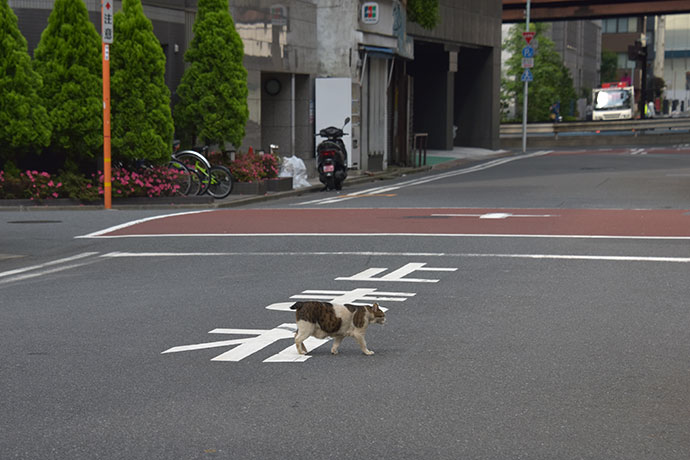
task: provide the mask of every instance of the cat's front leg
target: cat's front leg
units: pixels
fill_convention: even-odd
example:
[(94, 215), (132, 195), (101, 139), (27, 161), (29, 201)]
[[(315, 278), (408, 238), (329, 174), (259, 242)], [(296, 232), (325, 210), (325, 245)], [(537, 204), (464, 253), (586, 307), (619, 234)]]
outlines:
[(354, 334), (354, 338), (356, 339), (359, 344), (362, 351), (365, 355), (372, 355), (375, 353), (374, 352), (368, 349), (367, 346), (364, 335), (355, 333), (357, 334)]
[(344, 337), (345, 336), (335, 336), (334, 338), (334, 342), (331, 349), (331, 353), (334, 355), (338, 354), (338, 349)]

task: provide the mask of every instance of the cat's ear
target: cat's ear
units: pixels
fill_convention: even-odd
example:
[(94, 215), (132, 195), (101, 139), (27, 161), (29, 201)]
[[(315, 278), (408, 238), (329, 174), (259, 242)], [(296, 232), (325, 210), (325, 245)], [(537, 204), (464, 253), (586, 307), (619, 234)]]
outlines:
[(378, 303), (374, 303), (372, 306), (374, 310), (375, 311), (379, 311), (379, 305)]

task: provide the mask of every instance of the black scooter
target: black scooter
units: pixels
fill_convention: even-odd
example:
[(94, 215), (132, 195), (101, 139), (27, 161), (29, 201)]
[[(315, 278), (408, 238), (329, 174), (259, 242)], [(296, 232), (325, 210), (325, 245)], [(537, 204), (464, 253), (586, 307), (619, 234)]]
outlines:
[(320, 182), (325, 185), (325, 190), (341, 190), (343, 182), (347, 176), (347, 152), (342, 137), (346, 135), (343, 131), (344, 127), (350, 122), (350, 118), (346, 117), (343, 128), (339, 128), (331, 126), (320, 130), (319, 136), (326, 139), (318, 144), (317, 149), (317, 162)]

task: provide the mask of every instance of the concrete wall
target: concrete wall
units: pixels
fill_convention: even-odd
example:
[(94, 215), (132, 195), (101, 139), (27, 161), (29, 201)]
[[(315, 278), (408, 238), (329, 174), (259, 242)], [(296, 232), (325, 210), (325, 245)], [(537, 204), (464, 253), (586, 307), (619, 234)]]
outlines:
[(354, 77), (358, 56), (356, 48), (359, 4), (359, 0), (318, 0), (316, 21), (317, 25), (316, 36), (316, 62), (318, 66), (316, 70), (316, 77)]
[[(248, 71), (248, 101), (250, 116), (242, 149), (254, 148), (268, 151), (270, 144), (278, 144), (282, 154), (295, 154), (307, 158), (312, 150), (309, 110), (311, 81), (309, 77), (317, 72), (317, 9), (313, 2), (306, 0), (285, 0), (280, 3), (286, 7), (287, 17), (282, 20), (271, 17), (271, 7), (277, 3), (272, 0), (230, 0), (230, 9), (238, 32), (244, 43), (244, 63)], [(277, 79), (281, 84), (281, 92), (274, 96), (265, 92), (264, 85), (268, 79)], [(292, 74), (296, 75), (295, 94), (292, 94)], [(293, 115), (293, 99), (294, 103), (294, 120)]]
[[(415, 60), (410, 64), (411, 74), (414, 78), (414, 131), (429, 133), (428, 144), (431, 149), (452, 149), (453, 145), (497, 149), (499, 145), (500, 103), (499, 97), (502, 1), (498, 0), (440, 0), (440, 11), (441, 21), (438, 27), (429, 32), (417, 25), (410, 25), (408, 31), (415, 39)], [(453, 140), (453, 126), (458, 126), (458, 136)]]
[(443, 42), (451, 42), (461, 44), (470, 44), (476, 46), (501, 47), (501, 42), (502, 0), (440, 0), (440, 12), (441, 22), (434, 30), (428, 31), (415, 24), (410, 24), (407, 32), (415, 38), (430, 39)]

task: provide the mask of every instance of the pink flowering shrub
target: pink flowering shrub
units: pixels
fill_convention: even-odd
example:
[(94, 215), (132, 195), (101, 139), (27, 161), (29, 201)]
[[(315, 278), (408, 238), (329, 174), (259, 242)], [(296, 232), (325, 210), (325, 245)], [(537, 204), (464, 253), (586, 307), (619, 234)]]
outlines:
[(238, 153), (235, 160), (229, 163), (229, 168), (234, 178), (239, 182), (253, 182), (265, 179), (274, 178), (278, 176), (280, 158), (268, 153), (262, 155), (251, 151), (243, 154)]
[[(20, 172), (18, 176), (0, 170), (0, 199), (15, 199), (48, 200), (60, 198), (72, 198), (85, 201), (95, 201), (101, 199), (104, 193), (104, 174), (100, 171), (89, 178), (72, 173), (63, 173), (53, 176), (46, 172), (30, 171)], [(112, 198), (134, 197), (162, 197), (178, 195), (180, 191), (179, 174), (175, 171), (164, 166), (158, 166), (145, 169), (139, 172), (130, 171), (122, 168), (112, 168), (111, 175)]]
[(41, 200), (59, 198), (61, 195), (62, 182), (57, 179), (53, 179), (49, 173), (32, 170), (27, 170), (15, 175), (9, 174), (4, 171), (0, 171), (0, 198)]
[(280, 158), (272, 154), (268, 153), (269, 154), (264, 154), (261, 158), (262, 167), (265, 175), (265, 178), (270, 179), (278, 177), (280, 165)]
[(261, 180), (262, 170), (259, 159), (259, 155), (253, 152), (250, 152), (242, 154), (238, 152), (234, 161), (230, 163), (229, 168), (235, 180), (239, 182), (255, 182)]
[[(111, 192), (113, 198), (138, 197), (159, 197), (174, 196), (179, 194), (180, 188), (178, 181), (179, 174), (172, 169), (162, 166), (156, 166), (138, 171), (131, 171), (124, 168), (113, 168), (111, 172)], [(93, 176), (98, 185), (98, 193), (101, 197), (104, 193), (104, 174), (100, 171)]]
[(60, 189), (62, 186), (62, 182), (54, 181), (49, 173), (45, 172), (31, 171), (28, 170), (21, 173), (20, 178), (26, 186), (24, 193), (25, 197), (34, 200), (54, 199), (60, 197)]

